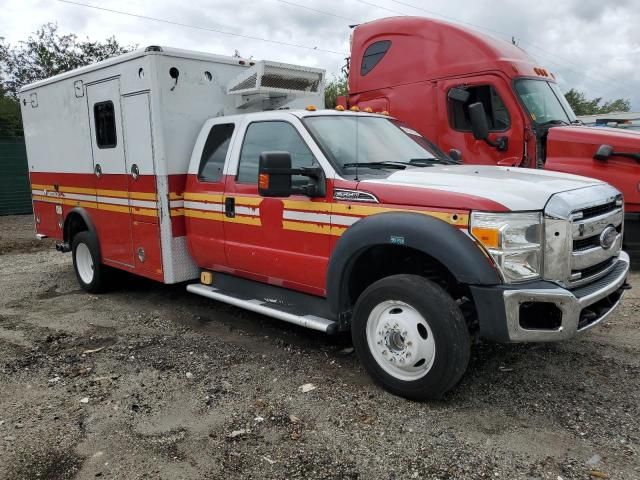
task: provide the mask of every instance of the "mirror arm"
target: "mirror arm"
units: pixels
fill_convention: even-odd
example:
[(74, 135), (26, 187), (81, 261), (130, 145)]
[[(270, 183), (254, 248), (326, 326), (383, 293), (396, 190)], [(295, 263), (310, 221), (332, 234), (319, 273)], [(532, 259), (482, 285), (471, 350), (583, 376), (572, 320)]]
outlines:
[(506, 151), (508, 148), (508, 137), (504, 136), (499, 136), (501, 137), (497, 137), (495, 141), (491, 141), (493, 140), (487, 138), (483, 140), (489, 145), (496, 148), (499, 151)]
[(633, 159), (640, 163), (640, 153), (620, 152), (615, 152), (615, 151), (611, 153), (611, 156), (616, 156), (620, 157)]

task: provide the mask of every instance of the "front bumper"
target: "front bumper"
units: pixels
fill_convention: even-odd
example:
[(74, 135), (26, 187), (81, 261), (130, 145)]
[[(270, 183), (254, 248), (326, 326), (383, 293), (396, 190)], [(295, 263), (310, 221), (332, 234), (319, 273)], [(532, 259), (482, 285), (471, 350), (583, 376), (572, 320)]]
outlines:
[(485, 338), (506, 342), (543, 342), (563, 340), (571, 337), (594, 326), (604, 320), (618, 305), (625, 289), (626, 279), (629, 269), (629, 256), (624, 252), (620, 252), (618, 261), (609, 274), (589, 284), (569, 291), (551, 282), (542, 281), (521, 285), (503, 285), (490, 287), (470, 286), (478, 314), (480, 326), (480, 335)]

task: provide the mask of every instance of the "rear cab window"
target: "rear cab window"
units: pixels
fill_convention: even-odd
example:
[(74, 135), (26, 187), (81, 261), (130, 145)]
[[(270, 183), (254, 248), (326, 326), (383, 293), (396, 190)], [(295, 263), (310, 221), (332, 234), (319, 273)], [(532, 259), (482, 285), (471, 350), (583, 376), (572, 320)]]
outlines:
[(217, 182), (222, 179), (225, 162), (235, 127), (233, 123), (219, 124), (212, 126), (203, 148), (198, 173), (198, 180), (205, 182)]

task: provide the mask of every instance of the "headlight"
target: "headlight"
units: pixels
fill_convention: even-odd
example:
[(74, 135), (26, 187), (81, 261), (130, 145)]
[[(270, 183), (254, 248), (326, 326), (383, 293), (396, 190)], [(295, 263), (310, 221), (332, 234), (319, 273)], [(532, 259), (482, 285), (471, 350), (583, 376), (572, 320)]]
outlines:
[(515, 282), (534, 279), (540, 277), (542, 265), (542, 212), (504, 213), (472, 212), (471, 216), (470, 229), (472, 235), (479, 243), (483, 245), (496, 264), (506, 283)]

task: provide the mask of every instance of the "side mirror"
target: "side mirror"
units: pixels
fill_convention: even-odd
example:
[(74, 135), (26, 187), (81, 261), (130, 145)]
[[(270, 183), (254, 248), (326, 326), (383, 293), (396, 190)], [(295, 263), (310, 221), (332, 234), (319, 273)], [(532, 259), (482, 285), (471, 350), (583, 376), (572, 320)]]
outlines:
[(506, 151), (508, 148), (508, 136), (499, 136), (495, 141), (489, 140), (489, 128), (483, 104), (481, 102), (477, 102), (469, 105), (469, 114), (472, 132), (475, 139), (478, 140), (482, 140), (499, 151)]
[(468, 106), (469, 111), (470, 121), (473, 134), (476, 140), (487, 140), (489, 135), (489, 129), (483, 104), (480, 101), (472, 104)]
[(264, 152), (260, 154), (259, 161), (258, 192), (261, 196), (268, 197), (288, 197), (292, 194), (291, 176), (292, 178), (291, 167), (292, 163), (291, 156), (288, 152)]
[(595, 159), (601, 161), (606, 161), (613, 153), (613, 147), (609, 145), (603, 144), (597, 150), (593, 157)]
[(466, 103), (469, 99), (470, 95), (469, 91), (462, 88), (455, 87), (448, 90), (447, 97), (451, 100), (457, 101), (462, 103)]
[[(319, 167), (305, 167), (296, 169), (291, 168), (292, 164), (291, 156), (288, 152), (276, 151), (270, 152), (261, 152), (259, 159), (258, 191), (260, 195), (266, 197), (288, 197), (292, 194), (301, 194), (310, 197), (320, 197), (326, 194), (325, 178), (323, 170)], [(303, 186), (292, 186), (292, 175), (300, 175), (309, 177), (309, 182)]]

